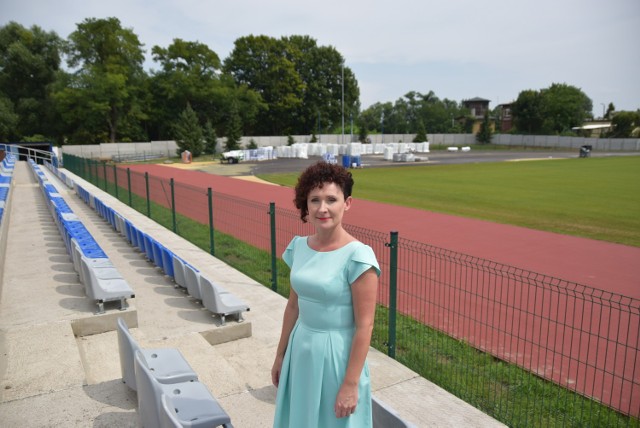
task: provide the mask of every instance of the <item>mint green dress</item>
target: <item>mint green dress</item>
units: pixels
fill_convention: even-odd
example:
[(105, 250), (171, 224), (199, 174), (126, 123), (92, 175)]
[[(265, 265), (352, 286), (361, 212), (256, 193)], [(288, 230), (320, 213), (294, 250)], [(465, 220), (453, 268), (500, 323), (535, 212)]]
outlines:
[(325, 252), (314, 251), (307, 244), (307, 237), (295, 236), (283, 254), (283, 259), (291, 269), (291, 285), (298, 296), (299, 316), (291, 333), (283, 362), (277, 395), (274, 428), (325, 428), (340, 427), (363, 428), (372, 427), (371, 389), (368, 367), (366, 363), (361, 374), (359, 384), (359, 399), (354, 414), (339, 419), (335, 417), (334, 404), (348, 364), (355, 327), (350, 285), (363, 273), (373, 267), (379, 277), (380, 269), (373, 250), (362, 242), (354, 241), (336, 250)]

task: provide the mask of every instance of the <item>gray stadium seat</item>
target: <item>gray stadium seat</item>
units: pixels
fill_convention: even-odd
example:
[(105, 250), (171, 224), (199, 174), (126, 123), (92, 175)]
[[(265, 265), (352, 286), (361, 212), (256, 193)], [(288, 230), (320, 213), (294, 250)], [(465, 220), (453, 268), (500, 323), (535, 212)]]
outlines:
[(222, 325), (225, 325), (225, 320), (227, 315), (237, 315), (239, 322), (243, 321), (243, 312), (250, 310), (248, 305), (229, 292), (223, 289), (204, 276), (200, 276), (200, 281), (202, 300), (204, 307), (213, 313), (220, 316)]
[(133, 390), (137, 390), (134, 363), (135, 352), (140, 351), (143, 357), (152, 371), (154, 376), (158, 382), (166, 384), (198, 381), (197, 375), (179, 351), (179, 350), (171, 348), (151, 349), (142, 349), (131, 335), (125, 321), (119, 317), (117, 321), (117, 329), (119, 350), (121, 370), (123, 382)]
[(200, 275), (198, 271), (193, 267), (185, 262), (184, 267), (186, 287), (188, 292), (194, 299), (198, 300), (202, 300), (200, 289)]
[(135, 352), (135, 373), (137, 388), (139, 421), (141, 426), (145, 428), (155, 428), (160, 426), (162, 408), (162, 394), (166, 395), (183, 426), (208, 428), (220, 426), (227, 428), (231, 427), (230, 417), (215, 399), (205, 385), (199, 382), (189, 382), (169, 384), (161, 384), (156, 380), (143, 355), (139, 350)]

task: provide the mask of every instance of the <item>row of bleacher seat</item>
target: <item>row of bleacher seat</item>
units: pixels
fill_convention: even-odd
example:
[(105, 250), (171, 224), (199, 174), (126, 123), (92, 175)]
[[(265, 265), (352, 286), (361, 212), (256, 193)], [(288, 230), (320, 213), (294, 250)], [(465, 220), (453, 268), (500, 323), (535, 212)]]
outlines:
[(45, 174), (33, 160), (29, 159), (31, 169), (37, 179), (50, 211), (63, 238), (67, 251), (73, 262), (74, 268), (84, 286), (85, 294), (98, 305), (97, 315), (105, 312), (105, 302), (119, 302), (121, 311), (128, 308), (127, 299), (135, 297), (134, 292), (126, 281), (111, 262), (106, 254), (82, 222), (75, 214), (53, 184), (49, 182)]
[(70, 187), (75, 189), (77, 195), (103, 218), (110, 223), (113, 228), (127, 239), (128, 243), (143, 253), (148, 261), (155, 264), (166, 275), (173, 281), (176, 287), (184, 290), (194, 299), (199, 302), (214, 315), (220, 317), (223, 326), (228, 316), (235, 316), (239, 322), (243, 321), (243, 313), (250, 310), (249, 306), (240, 299), (204, 275), (194, 266), (174, 253), (151, 236), (140, 229), (131, 221), (106, 204), (100, 199), (72, 180), (60, 170), (47, 162), (46, 166)]
[[(124, 383), (137, 393), (139, 422), (141, 427), (218, 427), (233, 428), (229, 416), (215, 399), (206, 386), (198, 381), (198, 376), (178, 350), (173, 348), (144, 349), (140, 347), (131, 334), (123, 318), (118, 318), (117, 323), (118, 342), (122, 379)], [(137, 229), (131, 222), (61, 172), (54, 169), (51, 165), (46, 165), (68, 185), (71, 184), (80, 198), (93, 208), (131, 243), (134, 240), (144, 244), (143, 253), (169, 276), (173, 278), (173, 260), (178, 259), (182, 260), (150, 236)]]
[(7, 153), (5, 157), (0, 164), (0, 224), (2, 224), (2, 219), (5, 211), (8, 207), (9, 194), (13, 173), (15, 162), (15, 156), (11, 153)]
[(139, 422), (141, 427), (216, 427), (221, 425), (226, 428), (232, 428), (230, 418), (205, 385), (199, 382), (197, 374), (178, 350), (173, 348), (142, 349), (132, 335), (122, 317), (117, 319), (117, 330), (122, 380), (126, 385), (137, 393)]

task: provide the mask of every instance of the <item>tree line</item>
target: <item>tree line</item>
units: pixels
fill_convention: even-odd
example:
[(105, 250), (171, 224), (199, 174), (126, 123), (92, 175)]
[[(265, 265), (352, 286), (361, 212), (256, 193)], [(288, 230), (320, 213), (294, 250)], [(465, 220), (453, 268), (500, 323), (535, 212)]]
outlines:
[[(277, 38), (262, 35), (238, 37), (231, 53), (223, 60), (205, 44), (175, 38), (169, 47), (153, 46), (150, 50), (155, 67), (148, 71), (143, 68), (145, 50), (133, 29), (125, 28), (116, 17), (103, 19), (87, 18), (66, 39), (36, 26), (27, 28), (13, 21), (0, 28), (0, 141), (50, 140), (58, 144), (91, 144), (105, 142), (181, 139), (184, 135), (203, 140), (202, 150), (211, 151), (218, 136), (224, 136), (232, 146), (243, 135), (306, 135), (340, 132), (343, 118), (365, 139), (368, 133), (439, 133), (467, 131), (469, 111), (460, 102), (439, 98), (433, 93), (409, 92), (393, 103), (376, 103), (362, 111), (359, 100), (360, 92), (356, 77), (335, 47), (319, 45), (311, 36), (299, 35)], [(580, 89), (564, 84), (554, 84), (545, 90), (521, 92), (513, 108), (518, 132), (562, 134), (591, 116), (592, 102)], [(640, 121), (633, 117), (629, 126), (637, 126)]]

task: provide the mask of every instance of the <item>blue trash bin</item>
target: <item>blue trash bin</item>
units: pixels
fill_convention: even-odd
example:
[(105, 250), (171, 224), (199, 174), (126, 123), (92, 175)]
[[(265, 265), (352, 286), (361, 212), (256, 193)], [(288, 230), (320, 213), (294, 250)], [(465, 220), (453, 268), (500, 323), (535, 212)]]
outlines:
[(342, 166), (346, 168), (350, 168), (351, 166), (351, 157), (348, 155), (342, 155)]
[(351, 159), (351, 167), (357, 167), (357, 168), (361, 167), (361, 156), (352, 156)]

